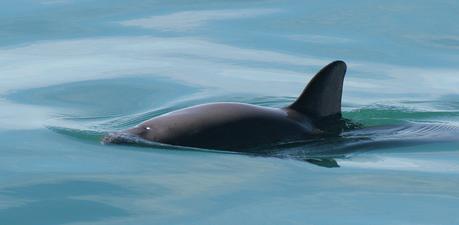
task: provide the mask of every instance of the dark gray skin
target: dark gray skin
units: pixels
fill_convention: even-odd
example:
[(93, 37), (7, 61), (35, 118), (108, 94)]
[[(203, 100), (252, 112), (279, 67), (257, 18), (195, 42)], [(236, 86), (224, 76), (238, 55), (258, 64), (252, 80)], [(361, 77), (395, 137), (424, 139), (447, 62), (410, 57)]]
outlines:
[(279, 144), (307, 140), (319, 136), (327, 130), (327, 126), (333, 127), (341, 117), (341, 104), (342, 88), (346, 67), (345, 63), (341, 61), (335, 61), (323, 68), (311, 81), (297, 100), (289, 106), (282, 108), (273, 108), (241, 103), (214, 103), (199, 105), (175, 111), (153, 118), (125, 131), (110, 134), (104, 137), (103, 142), (121, 144), (130, 142), (128, 137), (137, 137), (149, 141), (179, 146), (247, 152), (251, 149)]
[(240, 103), (212, 103), (210, 104), (205, 104), (179, 110), (156, 117), (124, 132), (136, 135), (146, 140), (174, 145), (211, 149), (233, 150), (250, 148), (258, 146), (268, 145), (272, 143), (284, 142), (298, 140), (304, 140), (312, 135), (320, 133), (320, 130), (316, 129), (308, 117), (294, 110), (287, 108), (282, 109), (272, 108)]

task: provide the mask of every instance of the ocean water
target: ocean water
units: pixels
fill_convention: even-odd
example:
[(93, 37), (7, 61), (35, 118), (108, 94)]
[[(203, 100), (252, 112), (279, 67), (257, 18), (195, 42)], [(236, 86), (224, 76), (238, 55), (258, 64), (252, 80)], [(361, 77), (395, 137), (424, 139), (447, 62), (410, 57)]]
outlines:
[[(48, 0), (3, 0), (0, 6), (0, 225), (28, 225), (183, 224), (459, 224), (459, 27), (459, 3), (455, 1), (320, 1), (246, 1)], [(268, 157), (176, 148), (104, 145), (99, 142), (103, 134), (133, 126), (156, 115), (201, 103), (221, 101), (243, 102), (272, 107), (285, 106), (294, 100), (318, 69), (337, 58), (348, 63), (343, 98), (343, 116), (363, 129), (349, 129), (338, 138), (319, 140), (299, 146), (281, 148)]]

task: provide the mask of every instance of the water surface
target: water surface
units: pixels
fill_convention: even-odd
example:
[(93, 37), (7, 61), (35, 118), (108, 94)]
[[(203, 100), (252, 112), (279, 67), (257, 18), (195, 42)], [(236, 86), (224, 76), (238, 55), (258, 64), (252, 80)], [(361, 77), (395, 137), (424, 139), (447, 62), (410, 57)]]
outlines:
[[(302, 224), (458, 224), (459, 196), (459, 140), (459, 28), (457, 24), (459, 5), (456, 1), (420, 1), (409, 3), (397, 0), (380, 2), (358, 1), (214, 1), (40, 0), (23, 0), (0, 2), (0, 178), (0, 224)], [(285, 106), (294, 100), (317, 70), (337, 58), (349, 63), (343, 98), (344, 116), (365, 129), (345, 131), (339, 138), (323, 139), (279, 149), (268, 157), (163, 147), (117, 146), (100, 144), (100, 136), (106, 132), (127, 128), (157, 115), (201, 103), (220, 101), (235, 101), (275, 107)]]

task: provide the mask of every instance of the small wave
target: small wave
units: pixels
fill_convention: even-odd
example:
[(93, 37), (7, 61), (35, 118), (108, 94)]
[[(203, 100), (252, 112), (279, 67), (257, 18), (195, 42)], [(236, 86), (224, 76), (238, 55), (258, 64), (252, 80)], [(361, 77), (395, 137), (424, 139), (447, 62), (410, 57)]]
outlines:
[(48, 126), (47, 128), (54, 132), (74, 138), (76, 138), (80, 140), (92, 142), (98, 142), (102, 138), (105, 133), (104, 131), (90, 130), (86, 129), (74, 128), (64, 127), (52, 126)]
[[(389, 149), (395, 147), (408, 146), (445, 141), (457, 141), (459, 137), (459, 128), (454, 121), (448, 121), (443, 118), (450, 119), (459, 116), (459, 112), (445, 111), (422, 111), (411, 108), (387, 105), (372, 105), (354, 109), (343, 113), (345, 118), (342, 122), (344, 126), (342, 134), (330, 135), (311, 140), (284, 143), (253, 150), (254, 154), (258, 155), (305, 160), (320, 160), (313, 162), (335, 165), (327, 159), (348, 157), (353, 154), (376, 149)], [(170, 105), (161, 106), (147, 111), (129, 115), (110, 117), (61, 117), (62, 123), (69, 126), (48, 126), (49, 129), (61, 134), (87, 141), (99, 143), (106, 134), (133, 126), (151, 118), (160, 115), (179, 109), (202, 103), (215, 101), (214, 98), (195, 98), (184, 101), (180, 101)], [(289, 97), (236, 97), (220, 97), (217, 101), (240, 102), (272, 107), (281, 107), (289, 104), (294, 99)], [(233, 152), (175, 146), (152, 142), (141, 139), (129, 137), (134, 145), (160, 149), (233, 153)], [(74, 123), (78, 123), (78, 128), (71, 128)]]
[(453, 119), (459, 119), (459, 110), (442, 110), (438, 109), (432, 110), (426, 110), (423, 106), (418, 108), (414, 106), (410, 108), (405, 106), (389, 105), (375, 104), (377, 105), (366, 106), (359, 108), (354, 109), (350, 111), (343, 112), (344, 117), (356, 122), (362, 123), (366, 126), (397, 124), (413, 121), (423, 122), (427, 122), (446, 121)]

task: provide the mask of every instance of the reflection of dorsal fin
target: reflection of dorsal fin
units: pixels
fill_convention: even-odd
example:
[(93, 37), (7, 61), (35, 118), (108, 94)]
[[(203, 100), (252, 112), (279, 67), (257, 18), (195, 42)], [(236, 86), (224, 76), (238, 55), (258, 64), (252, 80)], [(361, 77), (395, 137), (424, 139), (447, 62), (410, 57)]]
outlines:
[(344, 78), (346, 70), (346, 64), (342, 61), (334, 61), (323, 68), (314, 76), (297, 100), (288, 107), (290, 108), (314, 118), (315, 119), (320, 119), (325, 117), (334, 116), (341, 117), (341, 102)]

